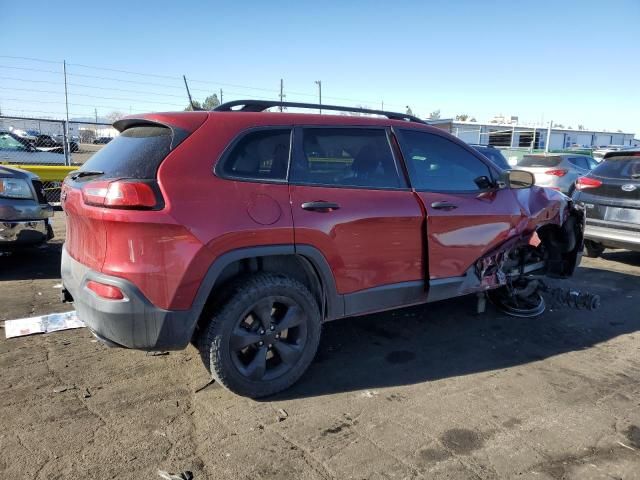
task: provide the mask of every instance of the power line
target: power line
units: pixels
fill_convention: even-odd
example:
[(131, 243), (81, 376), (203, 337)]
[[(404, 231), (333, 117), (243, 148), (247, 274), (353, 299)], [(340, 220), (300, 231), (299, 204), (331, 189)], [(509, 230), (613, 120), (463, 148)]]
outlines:
[[(131, 102), (140, 102), (140, 99), (125, 98), (119, 97), (108, 97), (98, 96), (72, 92), (72, 96), (80, 96), (90, 98), (122, 101)], [(28, 89), (16, 88), (12, 88), (11, 90), (21, 91), (25, 91), (41, 93), (56, 94), (61, 94), (61, 92), (52, 91), (46, 90)], [(176, 106), (182, 106), (180, 105), (171, 103), (154, 101), (142, 100), (145, 104), (148, 103), (152, 103), (161, 105)]]
[(0, 55), (0, 58), (15, 59), (25, 60), (39, 62), (45, 63), (60, 64), (61, 62), (62, 61), (57, 61), (41, 59), (37, 58), (29, 57), (14, 56), (6, 55)]

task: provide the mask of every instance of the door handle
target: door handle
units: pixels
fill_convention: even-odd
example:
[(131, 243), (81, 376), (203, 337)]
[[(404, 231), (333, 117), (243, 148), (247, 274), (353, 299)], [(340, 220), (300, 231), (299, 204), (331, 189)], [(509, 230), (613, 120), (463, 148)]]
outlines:
[(431, 205), (432, 208), (437, 209), (446, 210), (450, 210), (458, 208), (455, 204), (445, 201), (440, 201), (436, 202), (433, 202)]
[(310, 202), (306, 202), (301, 205), (301, 208), (307, 210), (311, 211), (328, 212), (339, 209), (340, 205), (336, 203), (324, 201), (312, 201)]

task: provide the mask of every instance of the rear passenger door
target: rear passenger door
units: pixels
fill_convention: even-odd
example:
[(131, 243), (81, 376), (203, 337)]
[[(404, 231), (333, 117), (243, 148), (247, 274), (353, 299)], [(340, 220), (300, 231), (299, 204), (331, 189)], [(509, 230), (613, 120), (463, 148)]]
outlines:
[(389, 129), (382, 127), (297, 127), (294, 133), (294, 151), (289, 180), (296, 248), (302, 250), (309, 247), (319, 250), (331, 267), (339, 294), (344, 294), (346, 314), (354, 314), (383, 309), (420, 301), (425, 295), (422, 231), (423, 214), (418, 202), (410, 190), (391, 147)]

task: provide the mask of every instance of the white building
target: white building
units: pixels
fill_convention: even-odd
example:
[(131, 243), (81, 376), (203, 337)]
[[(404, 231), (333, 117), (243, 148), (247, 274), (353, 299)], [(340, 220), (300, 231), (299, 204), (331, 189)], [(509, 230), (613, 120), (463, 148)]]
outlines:
[[(492, 123), (466, 122), (451, 120), (437, 120), (430, 123), (447, 130), (454, 135), (468, 143), (477, 144), (485, 144), (506, 147), (532, 147), (536, 149), (545, 149), (547, 143), (548, 127), (537, 127), (508, 123)], [(549, 150), (558, 150), (574, 146), (589, 147), (599, 147), (613, 145), (622, 145), (627, 146), (637, 144), (633, 133), (587, 130), (582, 130), (563, 128), (552, 128)], [(535, 143), (532, 145), (535, 136)]]

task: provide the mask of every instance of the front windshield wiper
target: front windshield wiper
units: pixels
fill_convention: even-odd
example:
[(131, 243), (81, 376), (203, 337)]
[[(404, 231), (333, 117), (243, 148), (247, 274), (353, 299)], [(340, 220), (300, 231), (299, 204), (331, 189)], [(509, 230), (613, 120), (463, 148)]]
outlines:
[(103, 171), (91, 170), (77, 170), (79, 171), (72, 172), (70, 176), (72, 178), (71, 179), (75, 180), (79, 178), (90, 176), (101, 175), (105, 173)]

